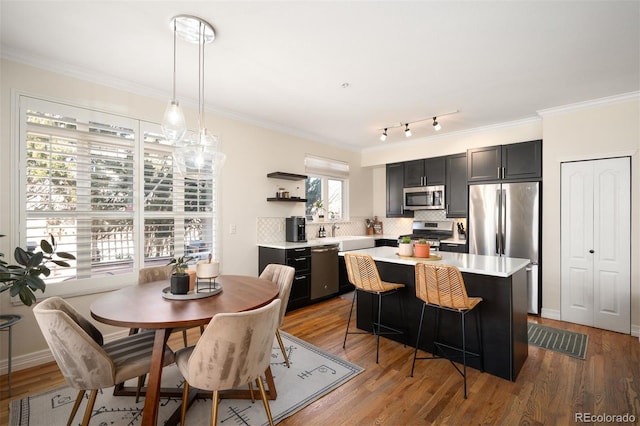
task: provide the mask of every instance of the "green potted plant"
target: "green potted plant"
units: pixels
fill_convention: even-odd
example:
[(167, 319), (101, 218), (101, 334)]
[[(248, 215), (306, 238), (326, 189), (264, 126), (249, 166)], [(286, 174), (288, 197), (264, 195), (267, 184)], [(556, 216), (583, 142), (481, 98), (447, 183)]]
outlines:
[[(18, 296), (24, 305), (29, 306), (36, 302), (36, 297), (33, 291), (40, 290), (44, 293), (46, 285), (41, 276), (48, 277), (51, 271), (47, 264), (52, 263), (61, 267), (70, 267), (66, 260), (76, 260), (74, 255), (64, 252), (57, 252), (57, 243), (53, 235), (50, 235), (50, 242), (44, 239), (40, 243), (40, 247), (41, 251), (37, 252), (30, 250), (25, 250), (20, 247), (16, 247), (14, 251), (14, 258), (17, 264), (10, 264), (1, 258), (5, 255), (0, 252), (0, 293), (9, 290), (12, 297)], [(0, 235), (1, 238), (6, 235)]]
[(171, 294), (187, 294), (189, 290), (190, 280), (189, 274), (186, 272), (188, 268), (188, 262), (194, 258), (188, 256), (186, 257), (182, 256), (171, 259), (168, 265), (172, 265), (172, 270), (170, 290)]
[(324, 212), (323, 201), (319, 198), (314, 204), (315, 209), (318, 219), (318, 221), (323, 221), (324, 219)]
[(422, 258), (426, 258), (430, 257), (430, 246), (426, 239), (422, 238), (421, 237), (414, 245), (414, 256), (417, 257)]
[(409, 236), (403, 236), (400, 240), (398, 246), (399, 250), (398, 254), (401, 256), (406, 256), (410, 257), (413, 256), (413, 247), (411, 239)]

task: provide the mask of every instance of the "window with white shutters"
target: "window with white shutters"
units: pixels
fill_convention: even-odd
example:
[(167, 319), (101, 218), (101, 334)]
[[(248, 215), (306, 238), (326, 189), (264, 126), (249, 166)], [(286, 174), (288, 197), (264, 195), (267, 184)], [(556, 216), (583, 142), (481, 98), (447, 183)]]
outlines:
[(171, 257), (184, 254), (205, 259), (210, 253), (215, 257), (215, 182), (211, 179), (196, 181), (182, 178), (173, 165), (172, 147), (162, 137), (159, 125), (134, 119), (20, 95), (19, 100), (20, 153), (19, 182), (20, 213), (19, 244), (34, 250), (41, 239), (48, 239), (50, 234), (56, 238), (59, 250), (72, 253), (77, 257), (70, 268), (54, 268), (46, 282), (50, 284), (87, 281), (86, 287), (97, 279), (132, 274), (140, 267), (167, 263)]

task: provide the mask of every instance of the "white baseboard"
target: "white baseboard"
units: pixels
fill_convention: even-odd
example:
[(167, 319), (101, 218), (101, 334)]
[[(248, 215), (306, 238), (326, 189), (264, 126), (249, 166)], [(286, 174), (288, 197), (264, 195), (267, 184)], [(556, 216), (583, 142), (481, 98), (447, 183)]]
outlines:
[[(12, 373), (23, 369), (30, 368), (50, 362), (55, 361), (49, 349), (45, 349), (43, 350), (23, 355), (16, 357), (12, 357)], [(124, 330), (104, 336), (105, 343), (128, 335), (129, 330)], [(8, 373), (8, 360), (6, 359), (0, 361), (0, 374), (4, 375)]]
[(631, 328), (631, 335), (639, 338), (640, 341), (640, 325), (633, 325), (632, 323)]
[(549, 309), (545, 308), (541, 308), (541, 317), (556, 320), (561, 320), (560, 311), (558, 310)]

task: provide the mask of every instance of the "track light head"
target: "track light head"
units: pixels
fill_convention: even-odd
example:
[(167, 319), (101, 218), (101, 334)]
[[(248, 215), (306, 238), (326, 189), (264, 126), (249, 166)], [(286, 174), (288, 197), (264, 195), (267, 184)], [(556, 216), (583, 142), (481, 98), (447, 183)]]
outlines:
[(439, 131), (441, 129), (441, 125), (436, 121), (437, 117), (433, 117), (433, 126), (435, 131)]
[(386, 127), (380, 137), (380, 140), (384, 142), (386, 140), (387, 136), (387, 129)]
[(409, 123), (406, 123), (405, 126), (405, 135), (406, 137), (410, 137), (411, 136), (411, 132), (409, 128)]

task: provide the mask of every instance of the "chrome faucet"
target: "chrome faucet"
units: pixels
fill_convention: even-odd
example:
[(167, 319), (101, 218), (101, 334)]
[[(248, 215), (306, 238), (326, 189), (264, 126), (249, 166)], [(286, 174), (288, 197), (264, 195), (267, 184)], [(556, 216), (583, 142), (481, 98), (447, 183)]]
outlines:
[(336, 229), (340, 229), (340, 226), (337, 225), (337, 223), (333, 223), (332, 226), (331, 230), (332, 236), (333, 237), (335, 237), (335, 231)]

